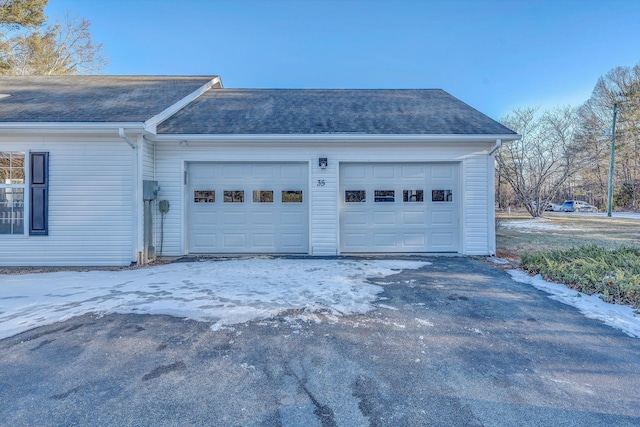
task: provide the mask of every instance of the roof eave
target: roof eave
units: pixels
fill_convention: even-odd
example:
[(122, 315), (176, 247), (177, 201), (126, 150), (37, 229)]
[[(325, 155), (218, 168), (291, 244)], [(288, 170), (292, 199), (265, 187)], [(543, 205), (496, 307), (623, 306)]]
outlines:
[(120, 129), (125, 129), (130, 132), (147, 133), (144, 122), (102, 122), (98, 123), (94, 122), (5, 122), (0, 124), (0, 134), (7, 133), (21, 134), (30, 133), (88, 133), (98, 133), (118, 131)]
[(493, 143), (497, 140), (504, 142), (518, 140), (522, 137), (517, 134), (466, 134), (462, 135), (456, 134), (397, 134), (391, 135), (369, 134), (335, 133), (329, 134), (159, 134), (147, 135), (146, 138), (155, 141), (222, 141), (255, 142), (296, 141), (302, 141), (341, 142), (345, 141), (354, 142), (445, 142), (449, 141), (466, 142), (489, 142)]

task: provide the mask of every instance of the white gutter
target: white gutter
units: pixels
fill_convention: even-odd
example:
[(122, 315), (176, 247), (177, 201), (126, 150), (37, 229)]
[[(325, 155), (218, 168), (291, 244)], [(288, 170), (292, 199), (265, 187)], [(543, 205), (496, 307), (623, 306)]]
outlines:
[(156, 115), (144, 122), (145, 129), (155, 134), (157, 125), (166, 120), (177, 112), (196, 99), (212, 87), (216, 86), (220, 88), (222, 87), (222, 83), (220, 77), (215, 77), (204, 85)]
[(346, 141), (353, 142), (413, 142), (439, 142), (444, 141), (475, 142), (511, 141), (521, 139), (520, 135), (513, 134), (499, 135), (459, 135), (443, 134), (433, 135), (429, 134), (393, 135), (338, 133), (327, 133), (325, 134), (277, 134), (269, 135), (261, 134), (257, 135), (249, 134), (221, 134), (217, 135), (205, 134), (159, 134), (145, 135), (145, 139), (158, 142), (165, 141), (205, 141), (218, 142), (225, 141), (229, 142), (236, 141), (248, 142), (297, 141), (342, 142)]
[(144, 124), (140, 122), (106, 122), (102, 123), (90, 122), (6, 122), (0, 124), (0, 132), (3, 130), (18, 130), (41, 131), (84, 131), (89, 130), (94, 131), (98, 130), (111, 131), (115, 129), (123, 128), (144, 131)]
[(495, 144), (494, 146), (488, 153), (489, 156), (493, 154), (494, 152), (500, 148), (502, 144), (502, 140), (501, 139), (497, 139)]
[(118, 132), (120, 137), (133, 149), (137, 148), (136, 147), (134, 143), (127, 137), (124, 131), (124, 128), (120, 127)]

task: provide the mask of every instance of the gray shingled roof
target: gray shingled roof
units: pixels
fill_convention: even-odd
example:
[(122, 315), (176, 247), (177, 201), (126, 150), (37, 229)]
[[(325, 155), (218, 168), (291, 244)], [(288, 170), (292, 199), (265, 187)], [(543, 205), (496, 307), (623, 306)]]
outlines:
[(337, 133), (390, 135), (397, 134), (516, 135), (514, 132), (442, 90), (366, 90), (282, 89), (216, 89), (207, 92), (170, 118), (158, 125), (157, 134), (333, 134)]
[(209, 76), (0, 76), (0, 94), (8, 94), (12, 96), (0, 98), (0, 122), (90, 122), (94, 123), (113, 122), (143, 122), (147, 120), (196, 90), (214, 78)]

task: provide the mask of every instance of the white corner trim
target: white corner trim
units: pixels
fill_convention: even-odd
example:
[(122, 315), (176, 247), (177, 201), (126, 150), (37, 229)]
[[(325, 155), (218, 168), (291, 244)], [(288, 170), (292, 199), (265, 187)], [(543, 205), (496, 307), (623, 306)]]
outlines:
[(144, 122), (145, 129), (155, 134), (157, 125), (163, 122), (207, 91), (214, 86), (222, 87), (222, 85), (220, 77), (216, 77), (211, 80), (196, 90), (164, 110)]

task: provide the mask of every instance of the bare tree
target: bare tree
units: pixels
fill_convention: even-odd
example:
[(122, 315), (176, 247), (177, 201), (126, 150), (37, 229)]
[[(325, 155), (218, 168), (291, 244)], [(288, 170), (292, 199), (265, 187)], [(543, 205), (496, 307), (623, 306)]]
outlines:
[(74, 16), (67, 12), (64, 18), (49, 26), (44, 25), (45, 17), (43, 12), (48, 0), (0, 0), (0, 30), (5, 29), (0, 35), (0, 74), (20, 75), (89, 74), (99, 72), (107, 63), (102, 44), (93, 43), (90, 30), (90, 22), (83, 18)]
[(501, 148), (496, 157), (500, 177), (509, 183), (518, 199), (533, 217), (541, 216), (547, 203), (553, 199), (560, 188), (577, 169), (576, 163), (578, 148), (574, 136), (576, 128), (576, 109), (569, 107), (565, 107), (543, 112), (540, 116), (537, 108), (518, 108), (501, 120), (503, 124), (519, 133), (523, 139), (505, 145)]
[(617, 108), (616, 147), (614, 183), (615, 205), (636, 210), (640, 207), (640, 63), (633, 67), (616, 67), (599, 79), (590, 98), (579, 110), (579, 136), (583, 143), (583, 157), (587, 165), (578, 183), (583, 191), (593, 190), (598, 200), (606, 200), (610, 158), (611, 134), (607, 130), (611, 130), (614, 104)]
[(13, 68), (14, 73), (20, 75), (52, 75), (89, 74), (99, 72), (106, 63), (106, 57), (102, 51), (103, 45), (93, 43), (90, 32), (90, 22), (83, 18), (73, 17), (67, 13), (64, 21), (55, 23), (43, 31), (38, 31), (19, 38), (14, 49)]

